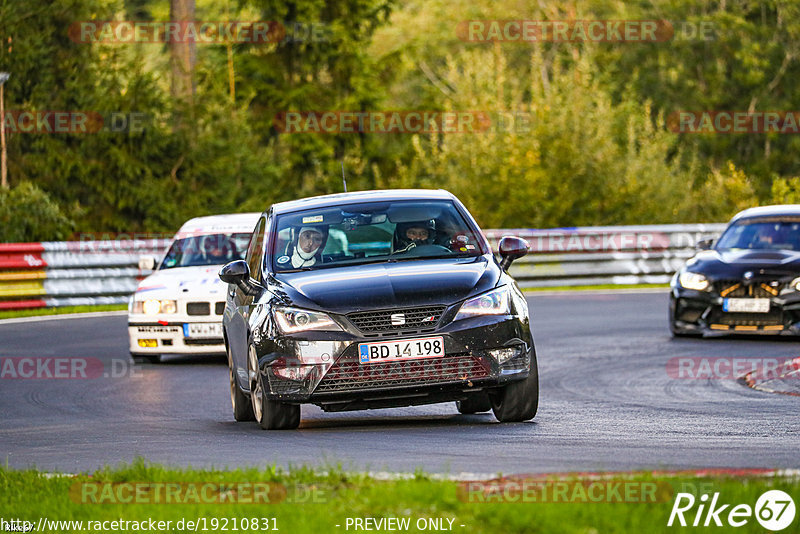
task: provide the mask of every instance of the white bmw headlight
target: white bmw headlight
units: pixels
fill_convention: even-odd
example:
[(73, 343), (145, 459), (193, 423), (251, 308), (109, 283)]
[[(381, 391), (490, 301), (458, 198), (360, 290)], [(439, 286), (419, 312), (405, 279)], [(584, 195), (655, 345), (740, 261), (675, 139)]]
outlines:
[(326, 314), (296, 308), (284, 307), (275, 308), (274, 315), (279, 329), (284, 333), (293, 333), (312, 330), (335, 331), (342, 331), (341, 327)]
[(702, 274), (689, 271), (683, 271), (679, 277), (679, 282), (682, 287), (693, 290), (702, 291), (708, 288), (710, 284), (707, 278)]
[(134, 300), (133, 302), (132, 313), (136, 313), (150, 315), (155, 315), (160, 313), (169, 314), (173, 314), (177, 313), (177, 302), (174, 300), (163, 300), (150, 299), (146, 300)]
[(511, 311), (509, 303), (509, 289), (506, 285), (468, 300), (463, 303), (454, 320), (483, 315), (510, 315)]

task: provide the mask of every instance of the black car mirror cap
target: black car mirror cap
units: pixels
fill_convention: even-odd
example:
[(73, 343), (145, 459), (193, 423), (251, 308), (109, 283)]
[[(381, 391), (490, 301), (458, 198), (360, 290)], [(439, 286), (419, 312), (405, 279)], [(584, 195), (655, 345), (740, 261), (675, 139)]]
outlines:
[(696, 245), (696, 249), (699, 250), (710, 250), (712, 247), (714, 240), (713, 238), (708, 238), (701, 240), (697, 241)]
[(249, 266), (245, 260), (234, 260), (223, 266), (219, 272), (219, 278), (224, 282), (230, 284), (234, 284), (247, 295), (253, 295), (258, 294), (261, 286), (251, 279), (250, 274)]
[(521, 238), (514, 236), (504, 236), (500, 241), (498, 247), (499, 252), (502, 259), (499, 266), (505, 271), (507, 271), (512, 262), (526, 255), (529, 251), (530, 247), (527, 241)]

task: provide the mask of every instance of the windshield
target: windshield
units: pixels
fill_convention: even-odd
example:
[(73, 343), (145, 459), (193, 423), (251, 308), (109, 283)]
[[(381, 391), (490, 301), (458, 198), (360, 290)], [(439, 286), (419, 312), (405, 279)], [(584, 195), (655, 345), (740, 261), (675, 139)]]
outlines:
[(313, 269), (387, 261), (401, 261), (424, 258), (474, 257), (485, 253), (483, 242), (461, 215), (451, 201), (384, 201), (309, 210), (277, 216), (276, 224), (277, 236), (272, 251), (274, 262), (273, 269), (278, 272), (302, 269)]
[(237, 233), (233, 234), (215, 234), (189, 237), (173, 241), (158, 270), (182, 267), (214, 265), (222, 265), (234, 260), (242, 259), (250, 239), (251, 233)]
[(728, 228), (718, 241), (715, 248), (720, 249), (767, 249), (800, 250), (800, 218), (793, 219), (765, 219), (746, 220), (736, 223)]

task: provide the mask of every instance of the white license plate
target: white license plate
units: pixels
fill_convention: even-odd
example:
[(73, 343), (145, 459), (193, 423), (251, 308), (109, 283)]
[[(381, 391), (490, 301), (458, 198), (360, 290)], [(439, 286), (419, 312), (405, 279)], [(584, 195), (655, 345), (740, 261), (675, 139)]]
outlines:
[(750, 299), (746, 298), (725, 298), (723, 304), (723, 311), (730, 312), (768, 313), (770, 309), (770, 299), (758, 298), (754, 298)]
[(418, 359), (444, 356), (444, 342), (442, 337), (423, 338), (359, 344), (359, 360), (361, 364), (382, 363), (404, 360)]
[(184, 329), (185, 338), (222, 338), (222, 323), (195, 323), (193, 324), (185, 324)]

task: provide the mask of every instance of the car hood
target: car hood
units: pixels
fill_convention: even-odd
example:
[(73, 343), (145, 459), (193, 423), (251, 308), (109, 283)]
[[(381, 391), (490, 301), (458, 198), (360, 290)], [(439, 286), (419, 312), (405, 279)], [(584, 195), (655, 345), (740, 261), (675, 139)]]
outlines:
[(141, 281), (136, 292), (137, 299), (173, 299), (206, 297), (224, 300), (227, 285), (219, 279), (218, 273), (222, 265), (217, 266), (200, 266), (173, 268), (156, 271)]
[(390, 263), (370, 264), (359, 266), (325, 269), (275, 275), (276, 286), (272, 288), (278, 294), (288, 298), (294, 305), (344, 314), (363, 310), (393, 308), (439, 304), (451, 304), (490, 289), (496, 285), (500, 275), (500, 269), (489, 255), (475, 258), (453, 259), (431, 259)]
[(778, 276), (800, 275), (800, 252), (789, 250), (759, 250), (729, 249), (727, 250), (712, 250), (699, 253), (687, 263), (688, 270), (702, 273), (715, 278), (722, 278), (726, 277), (739, 278), (743, 276), (745, 272), (752, 272), (757, 275), (762, 274)]

